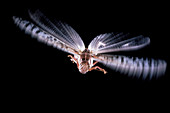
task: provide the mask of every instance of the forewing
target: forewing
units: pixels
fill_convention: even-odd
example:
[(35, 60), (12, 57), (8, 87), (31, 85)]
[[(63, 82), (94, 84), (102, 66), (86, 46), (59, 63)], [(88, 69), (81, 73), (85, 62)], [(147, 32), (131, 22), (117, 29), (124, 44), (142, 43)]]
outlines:
[(100, 53), (104, 53), (120, 51), (125, 51), (136, 50), (141, 48), (144, 47), (150, 43), (150, 39), (149, 37), (145, 37), (141, 35), (136, 37), (128, 38), (130, 37), (129, 35), (131, 34), (117, 33), (111, 33), (107, 34), (103, 34), (98, 36), (92, 40), (88, 47), (89, 50), (93, 52), (92, 53), (96, 54), (96, 55)]
[(167, 63), (163, 60), (146, 59), (140, 58), (142, 59), (136, 58), (132, 58), (123, 56), (113, 55), (100, 54), (96, 56), (95, 59), (96, 60), (104, 64), (114, 70), (118, 71), (123, 74), (126, 74), (130, 76), (143, 77), (141, 78), (146, 79), (148, 76), (150, 79), (154, 77), (158, 77), (165, 74)]
[(29, 14), (32, 20), (45, 31), (57, 38), (59, 40), (73, 48), (77, 51), (83, 51), (85, 48), (84, 44), (82, 40), (78, 34), (73, 28), (68, 25), (64, 23), (58, 22), (53, 22), (48, 19), (45, 15), (38, 10), (32, 11), (34, 10), (29, 10)]
[(78, 50), (77, 49), (75, 50), (71, 45), (67, 44), (64, 42), (58, 39), (58, 37), (56, 37), (47, 32), (40, 28), (36, 26), (32, 23), (26, 20), (21, 19), (23, 18), (13, 17), (14, 22), (20, 29), (25, 31), (26, 34), (30, 34), (33, 38), (37, 38), (39, 42), (40, 41), (43, 42), (54, 47), (69, 53), (74, 54), (78, 54)]

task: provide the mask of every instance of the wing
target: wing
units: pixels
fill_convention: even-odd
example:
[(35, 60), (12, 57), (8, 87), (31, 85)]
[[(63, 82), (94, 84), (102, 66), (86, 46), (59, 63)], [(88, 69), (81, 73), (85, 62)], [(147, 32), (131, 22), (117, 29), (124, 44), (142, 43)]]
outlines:
[(63, 42), (73, 48), (78, 51), (81, 50), (82, 52), (85, 48), (84, 44), (82, 40), (78, 34), (73, 28), (66, 24), (59, 22), (53, 22), (48, 19), (45, 15), (38, 10), (35, 11), (29, 10), (29, 14), (32, 20), (41, 27), (41, 28), (55, 37), (59, 40)]
[(58, 39), (58, 37), (59, 37), (61, 36), (55, 37), (49, 33), (38, 27), (28, 21), (21, 19), (23, 18), (13, 17), (14, 22), (20, 29), (25, 31), (25, 33), (30, 34), (33, 38), (37, 38), (38, 40), (42, 42), (47, 43), (47, 44), (59, 49), (72, 54), (76, 54), (78, 53), (78, 49), (74, 50), (76, 49), (74, 48), (70, 45), (67, 42), (67, 44), (64, 42)]
[(158, 60), (150, 59), (152, 60), (145, 59), (145, 61), (142, 57), (142, 59), (136, 58), (129, 58), (129, 57), (113, 55), (100, 54), (96, 56), (95, 59), (96, 60), (104, 64), (112, 69), (121, 72), (119, 73), (128, 74), (130, 76), (134, 76), (141, 77), (142, 75), (143, 79), (144, 79), (148, 77), (150, 78), (154, 77), (158, 77), (164, 74), (166, 70), (167, 63), (163, 60)]
[(107, 34), (103, 34), (98, 36), (92, 40), (88, 47), (89, 50), (96, 55), (100, 53), (104, 53), (120, 51), (125, 51), (136, 50), (141, 48), (144, 47), (150, 43), (150, 41), (149, 37), (145, 37), (141, 35), (136, 37), (130, 38), (129, 39), (129, 34), (117, 33), (111, 33)]

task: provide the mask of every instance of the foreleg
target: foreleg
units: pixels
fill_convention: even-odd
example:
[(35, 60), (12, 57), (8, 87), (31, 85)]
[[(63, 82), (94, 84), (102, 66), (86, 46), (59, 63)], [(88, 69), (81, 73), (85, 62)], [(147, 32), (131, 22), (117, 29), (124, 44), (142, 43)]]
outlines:
[(78, 70), (79, 68), (78, 60), (74, 57), (72, 55), (68, 55), (68, 57), (72, 58), (70, 60), (73, 62), (71, 63), (76, 63), (77, 65)]
[(72, 58), (70, 59), (73, 63), (77, 63), (77, 59), (72, 56), (73, 55), (68, 55), (68, 57)]

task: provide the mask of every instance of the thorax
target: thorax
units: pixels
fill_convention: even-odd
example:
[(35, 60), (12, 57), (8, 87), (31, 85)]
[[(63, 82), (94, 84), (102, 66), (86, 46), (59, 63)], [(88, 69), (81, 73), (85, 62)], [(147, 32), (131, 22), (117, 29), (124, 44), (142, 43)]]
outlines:
[(90, 51), (87, 49), (85, 49), (80, 55), (80, 60), (81, 58), (82, 62), (88, 62), (90, 60), (91, 56)]
[(90, 51), (87, 49), (85, 49), (80, 55), (78, 60), (79, 66), (79, 70), (81, 73), (85, 73), (89, 71), (88, 70), (92, 67), (93, 63), (93, 62)]

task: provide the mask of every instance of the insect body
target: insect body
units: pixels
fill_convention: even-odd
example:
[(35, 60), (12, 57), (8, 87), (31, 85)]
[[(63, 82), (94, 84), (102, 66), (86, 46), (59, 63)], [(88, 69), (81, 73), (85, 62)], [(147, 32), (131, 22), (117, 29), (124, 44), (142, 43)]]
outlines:
[(71, 57), (71, 61), (73, 61), (73, 63), (76, 63), (79, 70), (82, 74), (88, 73), (87, 72), (92, 70), (99, 69), (99, 70), (104, 72), (104, 74), (108, 73), (103, 69), (98, 66), (93, 67), (97, 62), (98, 64), (97, 60), (94, 64), (93, 62), (93, 58), (92, 55), (88, 49), (86, 48), (77, 58), (76, 56), (74, 57), (70, 55), (67, 56), (70, 57)]
[(93, 63), (93, 61), (89, 50), (87, 49), (86, 49), (80, 54), (80, 58), (78, 60), (78, 68), (80, 72), (84, 74), (88, 72), (91, 67), (92, 69)]
[(25, 31), (25, 33), (30, 34), (33, 38), (37, 38), (38, 40), (68, 53), (73, 54), (67, 56), (70, 57), (72, 62), (77, 64), (77, 68), (79, 69), (80, 73), (84, 74), (88, 72), (88, 71), (97, 70), (103, 71), (106, 75), (107, 72), (103, 69), (98, 66), (94, 66), (99, 62), (104, 64), (114, 70), (118, 71), (123, 74), (126, 74), (130, 76), (135, 76), (140, 77), (141, 75), (144, 79), (148, 77), (152, 78), (153, 77), (157, 77), (162, 75), (165, 73), (167, 64), (164, 60), (145, 59), (141, 58), (142, 59), (136, 58), (116, 55), (112, 55), (104, 54), (105, 53), (120, 51), (124, 51), (137, 50), (146, 46), (150, 43), (150, 39), (151, 38), (142, 36), (142, 35), (129, 38), (129, 34), (119, 33), (110, 33), (102, 34), (94, 38), (86, 49), (85, 46), (82, 40), (78, 34), (73, 28), (66, 24), (59, 22), (58, 23), (52, 22), (38, 10), (34, 11), (29, 11), (30, 18), (35, 22), (35, 24), (17, 17), (13, 17), (14, 22), (20, 29)]

